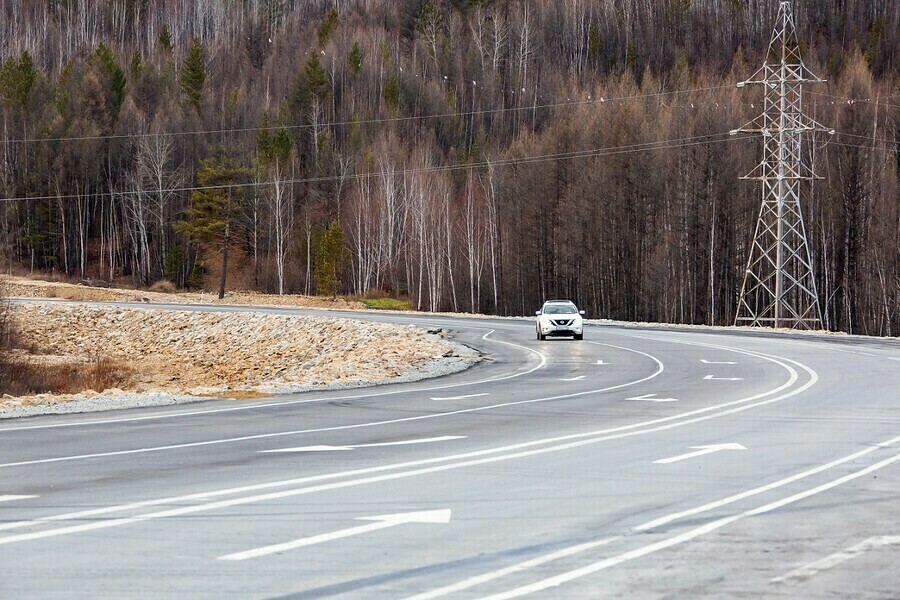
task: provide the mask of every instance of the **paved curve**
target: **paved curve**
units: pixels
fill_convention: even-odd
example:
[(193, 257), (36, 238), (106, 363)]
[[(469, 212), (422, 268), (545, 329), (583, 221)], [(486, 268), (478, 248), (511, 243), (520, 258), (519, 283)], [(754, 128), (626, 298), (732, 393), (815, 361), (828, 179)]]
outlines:
[[(161, 408), (0, 421), (0, 598), (518, 598), (682, 598), (709, 597), (826, 598), (896, 598), (900, 580), (900, 344), (893, 340), (589, 326), (584, 341), (535, 341), (532, 323), (512, 320), (352, 313), (352, 317), (442, 326), (491, 358), (479, 367), (437, 380), (359, 390), (301, 394), (260, 401), (217, 401)], [(247, 310), (186, 306), (185, 310)]]

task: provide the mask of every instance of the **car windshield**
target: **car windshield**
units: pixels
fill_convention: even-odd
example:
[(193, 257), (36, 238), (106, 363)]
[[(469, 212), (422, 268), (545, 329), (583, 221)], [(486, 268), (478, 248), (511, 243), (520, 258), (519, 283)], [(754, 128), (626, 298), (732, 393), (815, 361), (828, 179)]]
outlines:
[(561, 304), (559, 305), (546, 305), (544, 308), (544, 314), (576, 314), (577, 310), (575, 306), (571, 305), (565, 305)]

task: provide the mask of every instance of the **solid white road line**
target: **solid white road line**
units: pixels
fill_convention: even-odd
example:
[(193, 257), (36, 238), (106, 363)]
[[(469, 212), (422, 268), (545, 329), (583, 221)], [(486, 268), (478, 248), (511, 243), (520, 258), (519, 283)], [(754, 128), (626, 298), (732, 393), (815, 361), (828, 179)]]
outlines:
[(900, 436), (871, 446), (859, 451), (833, 461), (767, 484), (691, 509), (671, 514), (645, 523), (635, 527), (634, 531), (641, 532), (657, 528), (671, 522), (713, 510), (749, 497), (770, 491), (822, 472), (845, 463), (850, 462), (883, 448), (889, 447), (900, 442)]
[[(791, 388), (798, 378), (797, 372), (783, 361), (789, 360), (770, 357), (766, 359), (781, 365), (791, 373), (790, 380), (775, 389), (718, 406), (699, 409), (686, 413), (604, 430), (569, 435), (454, 455), (348, 471), (227, 489), (172, 498), (164, 498), (4, 524), (0, 524), (0, 531), (38, 525), (49, 522), (72, 520), (152, 506), (177, 504), (193, 500), (203, 500), (226, 495), (277, 488), (442, 463), (450, 463), (411, 470), (286, 490), (177, 508), (125, 518), (116, 519), (4, 537), (0, 537), (0, 545), (5, 544), (112, 527), (134, 523), (301, 495), (430, 474), (467, 467), (516, 459), (573, 449), (605, 441), (630, 437), (673, 429), (741, 412), (780, 401), (799, 394), (814, 386), (819, 379), (814, 370), (790, 360), (809, 373), (810, 379), (805, 384), (778, 396), (757, 402), (748, 403)], [(534, 447), (564, 442), (558, 445), (540, 448)], [(695, 415), (703, 415), (688, 419), (683, 418)], [(745, 354), (750, 351), (734, 350)]]
[[(388, 420), (313, 429), (286, 431), (237, 437), (135, 449), (40, 459), (0, 464), (0, 468), (4, 468), (115, 456), (119, 456), (233, 443), (304, 434), (347, 430), (372, 427), (430, 419), (440, 418), (513, 406), (572, 398), (615, 390), (642, 383), (658, 376), (664, 371), (664, 364), (652, 355), (636, 350), (594, 342), (590, 343), (612, 347), (648, 357), (658, 365), (657, 370), (645, 377), (618, 385), (572, 393), (524, 400), (512, 401), (495, 404)], [(546, 357), (541, 355), (544, 360), (540, 366), (546, 365)]]
[(542, 556), (487, 573), (469, 578), (458, 583), (415, 595), (404, 600), (431, 600), (438, 598), (516, 573), (534, 568), (550, 562), (602, 546), (621, 539), (623, 536), (616, 536), (573, 546)]
[(231, 554), (219, 557), (219, 560), (239, 561), (277, 553), (304, 547), (405, 524), (414, 523), (441, 524), (449, 523), (451, 516), (451, 509), (434, 510), (366, 517), (361, 517), (356, 520), (374, 521), (374, 523), (296, 540)]
[(481, 600), (507, 600), (543, 591), (627, 562), (639, 558), (691, 541), (742, 519), (767, 513), (782, 507), (821, 493), (884, 468), (900, 460), (900, 453), (868, 467), (818, 486), (757, 508), (719, 519), (681, 534), (573, 570), (504, 592), (487, 596)]
[(388, 442), (366, 444), (345, 446), (329, 446), (325, 445), (301, 447), (266, 450), (260, 451), (260, 453), (279, 453), (302, 452), (314, 452), (340, 450), (351, 450), (359, 448), (367, 448), (412, 445), (462, 439), (466, 439), (466, 436), (442, 436), (440, 437), (426, 438)]
[(444, 401), (457, 400), (471, 398), (486, 396), (491, 395), (488, 393), (477, 393), (475, 394), (463, 395), (459, 396), (447, 397), (431, 397), (430, 399), (434, 401)]
[(772, 583), (783, 583), (793, 580), (802, 580), (807, 579), (821, 572), (832, 568), (859, 556), (871, 550), (891, 546), (900, 545), (900, 536), (876, 536), (867, 539), (851, 547), (793, 570), (786, 574), (772, 579)]
[(586, 375), (582, 375), (580, 376), (569, 378), (562, 378), (558, 380), (562, 381), (577, 381), (582, 380), (586, 378)]
[(725, 443), (723, 444), (697, 446), (689, 447), (697, 451), (671, 457), (654, 461), (654, 464), (668, 464), (685, 460), (713, 453), (725, 450), (746, 450), (747, 448), (740, 444), (734, 443)]
[(36, 498), (39, 496), (33, 495), (0, 495), (0, 502), (4, 502), (11, 501), (29, 499)]
[(704, 359), (700, 359), (700, 362), (706, 364), (717, 364), (734, 365), (738, 364), (737, 362), (727, 361), (708, 361)]
[(734, 381), (741, 381), (744, 379), (742, 378), (733, 378), (735, 377), (730, 378), (716, 377), (712, 375), (708, 375), (704, 377), (704, 380), (711, 380)]

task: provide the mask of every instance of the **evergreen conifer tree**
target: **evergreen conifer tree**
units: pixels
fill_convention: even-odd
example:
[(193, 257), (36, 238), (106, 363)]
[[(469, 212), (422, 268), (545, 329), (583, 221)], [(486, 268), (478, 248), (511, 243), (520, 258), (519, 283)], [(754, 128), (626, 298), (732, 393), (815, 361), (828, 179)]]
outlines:
[(183, 95), (189, 104), (199, 113), (201, 109), (202, 92), (206, 78), (205, 57), (205, 50), (201, 40), (197, 37), (195, 37), (190, 48), (188, 55), (184, 63), (180, 76), (179, 81)]

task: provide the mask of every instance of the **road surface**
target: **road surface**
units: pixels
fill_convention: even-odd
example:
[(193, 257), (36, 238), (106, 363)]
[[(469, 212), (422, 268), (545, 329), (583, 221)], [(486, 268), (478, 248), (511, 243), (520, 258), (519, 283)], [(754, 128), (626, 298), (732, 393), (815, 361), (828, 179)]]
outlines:
[(424, 382), (248, 401), (222, 400), (170, 407), (0, 421), (0, 598), (209, 598), (586, 598), (898, 598), (900, 579), (900, 345), (894, 340), (587, 326), (584, 341), (536, 341), (531, 321), (354, 313), (353, 317), (442, 327), (489, 358), (464, 373)]

